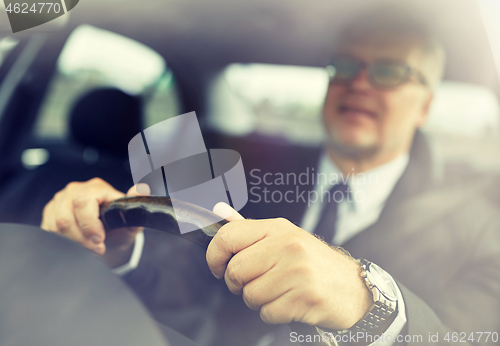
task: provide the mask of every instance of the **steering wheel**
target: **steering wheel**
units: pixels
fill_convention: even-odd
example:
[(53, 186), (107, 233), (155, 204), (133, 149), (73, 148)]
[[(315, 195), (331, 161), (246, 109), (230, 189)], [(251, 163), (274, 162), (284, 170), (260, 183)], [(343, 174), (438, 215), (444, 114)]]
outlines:
[[(100, 212), (100, 217), (107, 231), (114, 229), (126, 227), (144, 227), (151, 228), (176, 235), (193, 242), (205, 249), (220, 228), (227, 223), (227, 222), (208, 210), (190, 203), (178, 200), (175, 200), (175, 210), (171, 199), (164, 197), (139, 196), (137, 197), (126, 197), (101, 205)], [(198, 227), (198, 230), (192, 232), (181, 234), (177, 227), (173, 227), (176, 222), (193, 224)]]
[[(165, 197), (140, 196), (136, 197), (125, 197), (102, 205), (100, 211), (100, 217), (107, 231), (114, 229), (126, 227), (144, 227), (151, 228), (173, 234), (190, 241), (200, 246), (206, 250), (210, 242), (220, 228), (228, 222), (225, 220), (220, 220), (220, 217), (208, 210), (184, 201), (175, 200), (175, 210), (171, 199)], [(318, 335), (317, 329), (313, 326), (296, 322), (293, 322), (288, 324), (291, 329), (299, 335)], [(183, 222), (193, 224), (199, 228), (198, 230), (183, 234), (175, 226), (175, 222)], [(325, 345), (322, 343), (308, 342), (307, 345), (318, 346)]]
[(118, 276), (113, 274), (104, 263), (77, 243), (51, 232), (46, 232), (36, 227), (26, 225), (0, 223), (0, 345), (5, 346), (34, 345), (67, 346), (135, 346), (139, 345), (158, 346), (197, 346), (194, 342), (168, 327), (154, 323), (150, 314), (139, 300)]

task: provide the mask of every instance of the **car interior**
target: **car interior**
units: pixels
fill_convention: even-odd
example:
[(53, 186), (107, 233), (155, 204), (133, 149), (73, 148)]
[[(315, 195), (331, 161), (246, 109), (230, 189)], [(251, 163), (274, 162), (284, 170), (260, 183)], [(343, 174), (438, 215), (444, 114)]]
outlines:
[[(324, 137), (321, 121), (321, 109), (328, 82), (326, 67), (331, 57), (331, 48), (342, 23), (373, 5), (366, 1), (322, 0), (312, 3), (296, 0), (281, 1), (177, 0), (120, 1), (84, 0), (70, 12), (48, 24), (13, 34), (10, 29), (4, 9), (0, 8), (0, 221), (40, 225), (43, 207), (55, 193), (71, 182), (101, 177), (123, 192), (133, 185), (128, 158), (127, 146), (130, 139), (142, 130), (171, 117), (195, 110), (200, 123), (207, 148), (228, 148), (240, 152), (247, 173), (260, 160), (272, 160), (269, 151), (301, 154), (301, 148), (320, 146)], [(496, 0), (464, 0), (412, 1), (404, 2), (423, 12), (442, 37), (447, 52), (447, 66), (443, 81), (437, 90), (427, 123), (423, 128), (433, 143), (433, 155), (446, 163), (446, 169), (462, 172), (462, 178), (457, 184), (490, 177), (496, 182), (487, 192), (490, 198), (499, 203), (500, 140), (500, 6)]]
[[(238, 150), (251, 168), (251, 157), (264, 155), (270, 145), (285, 151), (297, 147), (319, 145), (323, 137), (320, 118), (322, 102), (327, 84), (325, 69), (336, 30), (343, 20), (363, 10), (363, 2), (323, 1), (312, 7), (293, 1), (283, 4), (277, 1), (233, 3), (221, 0), (207, 4), (197, 1), (163, 3), (155, 0), (144, 6), (131, 1), (122, 1), (118, 4), (88, 0), (50, 29), (34, 29), (1, 37), (0, 94), (1, 130), (0, 220), (8, 222), (22, 221), (37, 225), (44, 204), (69, 182), (101, 177), (120, 190), (125, 190), (132, 185), (127, 156), (127, 143), (134, 134), (164, 119), (194, 110), (201, 123), (207, 147), (226, 147)], [(493, 1), (439, 1), (427, 6), (416, 1), (412, 4), (425, 12), (444, 38), (448, 61), (443, 83), (439, 87), (424, 131), (431, 133), (436, 145), (434, 154), (448, 161), (451, 166), (489, 174), (499, 169), (499, 86), (496, 38), (500, 33), (495, 23), (498, 10)]]

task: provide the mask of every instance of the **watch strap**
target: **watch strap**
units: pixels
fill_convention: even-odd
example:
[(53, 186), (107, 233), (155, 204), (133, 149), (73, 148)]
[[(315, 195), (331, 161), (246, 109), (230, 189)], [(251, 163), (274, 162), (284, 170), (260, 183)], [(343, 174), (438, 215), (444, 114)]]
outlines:
[(396, 307), (392, 307), (389, 301), (384, 298), (383, 295), (380, 295), (382, 299), (376, 302), (372, 308), (364, 318), (357, 322), (354, 326), (349, 329), (349, 331), (358, 332), (371, 332), (375, 330), (396, 311)]

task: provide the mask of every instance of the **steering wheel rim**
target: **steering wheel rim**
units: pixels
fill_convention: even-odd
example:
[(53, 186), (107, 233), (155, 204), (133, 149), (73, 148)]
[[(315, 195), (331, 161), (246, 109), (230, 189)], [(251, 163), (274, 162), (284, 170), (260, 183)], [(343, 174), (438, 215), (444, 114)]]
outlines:
[[(227, 221), (208, 210), (190, 203), (165, 197), (145, 196), (136, 196), (134, 197), (126, 197), (101, 205), (100, 210), (100, 218), (104, 225), (106, 231), (110, 231), (114, 229), (128, 227), (143, 227), (150, 228), (170, 233), (195, 243), (205, 249), (218, 231)], [(198, 229), (195, 231), (182, 234), (179, 229), (178, 224), (182, 222), (195, 225)]]

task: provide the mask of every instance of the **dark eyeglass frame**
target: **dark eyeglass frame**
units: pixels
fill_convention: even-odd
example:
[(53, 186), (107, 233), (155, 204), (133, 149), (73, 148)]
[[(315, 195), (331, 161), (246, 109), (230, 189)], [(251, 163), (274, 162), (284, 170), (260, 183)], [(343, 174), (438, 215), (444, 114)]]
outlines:
[[(359, 74), (362, 70), (366, 69), (368, 75), (368, 79), (370, 83), (374, 88), (387, 90), (396, 88), (410, 81), (411, 77), (416, 77), (416, 81), (426, 87), (430, 86), (429, 85), (428, 81), (422, 73), (413, 67), (404, 62), (398, 60), (384, 59), (380, 59), (369, 62), (366, 62), (348, 55), (338, 55), (340, 56), (335, 56), (327, 67), (330, 83), (335, 84), (346, 84), (352, 82)], [(385, 85), (378, 82), (374, 76), (375, 67), (380, 64), (389, 65), (393, 64), (404, 68), (405, 74), (398, 83), (391, 85)], [(335, 68), (335, 63), (341, 60), (348, 61), (355, 64), (355, 69), (353, 73), (349, 78), (340, 80), (335, 79), (335, 74), (332, 75), (331, 68)]]

